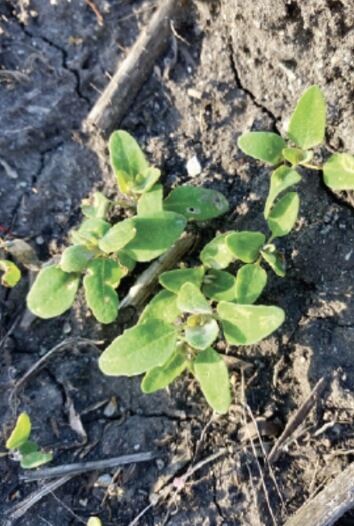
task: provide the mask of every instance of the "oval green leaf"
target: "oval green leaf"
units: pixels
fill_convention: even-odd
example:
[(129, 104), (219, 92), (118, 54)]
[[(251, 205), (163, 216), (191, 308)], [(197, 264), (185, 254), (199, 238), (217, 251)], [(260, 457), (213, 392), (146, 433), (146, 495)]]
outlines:
[(3, 286), (12, 288), (20, 281), (21, 277), (21, 272), (15, 263), (11, 261), (7, 260), (0, 260), (0, 271), (3, 271), (4, 273), (1, 278), (1, 283)]
[(142, 217), (137, 216), (131, 219), (133, 224), (136, 229), (136, 236), (124, 247), (123, 251), (134, 260), (142, 262), (151, 261), (167, 251), (180, 236), (185, 228), (186, 220), (182, 215), (172, 212), (165, 211)]
[(99, 366), (103, 373), (110, 376), (134, 376), (145, 372), (155, 367), (164, 365), (173, 353), (176, 347), (177, 331), (174, 327), (162, 320), (154, 319), (156, 320), (149, 320), (132, 328), (127, 330), (120, 336), (114, 340), (108, 348), (104, 351), (99, 360)]
[(185, 186), (181, 186), (174, 189), (163, 202), (164, 209), (181, 214), (189, 220), (203, 221), (217, 217), (225, 213), (229, 207), (228, 203), (224, 195), (217, 191), (199, 187)]
[(318, 85), (313, 85), (306, 90), (300, 98), (292, 115), (287, 132), (289, 137), (296, 145), (305, 150), (316, 146), (323, 142), (325, 133), (326, 117), (326, 106), (324, 97), (321, 90)]
[(265, 270), (257, 264), (248, 264), (241, 267), (238, 271), (236, 278), (236, 299), (238, 304), (253, 304), (261, 294), (265, 287), (267, 282), (267, 274)]
[(37, 316), (44, 319), (48, 319), (62, 314), (70, 308), (73, 304), (80, 280), (80, 274), (74, 273), (67, 273), (55, 265), (42, 269), (37, 276), (31, 288), (27, 297), (27, 305), (29, 310)]
[(209, 347), (213, 344), (217, 337), (219, 333), (219, 327), (217, 323), (214, 319), (203, 319), (201, 316), (200, 322), (192, 326), (188, 326), (188, 321), (185, 330), (185, 335), (187, 343), (194, 349), (203, 350)]
[(71, 239), (74, 244), (85, 244), (89, 248), (92, 246), (97, 246), (99, 238), (102, 238), (111, 227), (109, 223), (101, 219), (95, 218), (91, 218), (86, 220), (81, 224), (79, 230), (71, 232)]
[(354, 156), (344, 153), (340, 153), (332, 156), (329, 159), (323, 166), (323, 176), (325, 184), (333, 190), (354, 190)]
[[(124, 172), (130, 176), (131, 180), (134, 180), (136, 176), (148, 168), (148, 164), (143, 153), (135, 139), (127, 132), (122, 130), (117, 130), (111, 134), (109, 141), (109, 149), (111, 165), (115, 173), (120, 172)], [(123, 193), (125, 192), (120, 188)]]
[(161, 176), (161, 172), (158, 168), (152, 167), (148, 167), (142, 172), (138, 174), (134, 181), (134, 185), (130, 188), (133, 193), (142, 194), (150, 190)]
[(38, 446), (35, 442), (28, 440), (19, 447), (19, 453), (23, 456), (27, 455), (31, 453), (39, 451), (38, 450)]
[(272, 132), (248, 132), (239, 137), (237, 144), (239, 148), (245, 153), (254, 158), (273, 165), (283, 161), (282, 149), (286, 148), (286, 141), (279, 135)]
[(221, 302), (216, 309), (221, 319), (223, 329), (226, 340), (233, 345), (250, 345), (261, 341), (275, 331), (283, 322), (285, 318), (284, 311), (278, 307), (272, 306), (239, 305), (234, 303)]
[(208, 348), (198, 354), (193, 363), (193, 372), (199, 383), (202, 391), (209, 405), (217, 412), (221, 414), (226, 414), (231, 403), (231, 398), (230, 381), (227, 367), (222, 357), (212, 348)]
[(91, 516), (88, 521), (86, 526), (102, 526), (102, 522), (101, 521), (98, 517), (94, 516)]
[(172, 323), (178, 318), (181, 313), (177, 306), (177, 295), (167, 290), (161, 290), (150, 302), (145, 308), (142, 313), (139, 319), (139, 324), (144, 323), (149, 320), (154, 319), (159, 319), (163, 320), (168, 323)]
[(159, 283), (166, 289), (172, 292), (177, 294), (180, 290), (183, 285), (188, 282), (194, 284), (200, 290), (205, 270), (201, 265), (200, 267), (182, 269), (178, 269), (162, 273), (159, 278)]
[(212, 310), (207, 300), (201, 292), (197, 286), (192, 283), (185, 283), (181, 288), (177, 296), (177, 306), (181, 311), (185, 313), (198, 314), (211, 314)]
[(202, 289), (202, 291), (207, 297), (216, 301), (230, 301), (235, 300), (236, 293), (235, 288), (235, 277), (231, 274), (225, 271), (216, 269), (210, 269), (204, 278), (204, 283)]
[(141, 388), (144, 393), (151, 393), (165, 388), (177, 378), (187, 367), (187, 361), (185, 356), (177, 352), (162, 366), (156, 367), (147, 372), (142, 381)]
[(88, 249), (86, 245), (82, 244), (78, 244), (66, 248), (63, 253), (61, 257), (60, 263), (60, 267), (63, 271), (68, 273), (75, 272), (82, 272), (88, 265), (97, 252), (97, 250), (92, 249)]
[(267, 221), (268, 225), (273, 237), (281, 237), (287, 235), (292, 229), (297, 219), (300, 205), (300, 201), (298, 193), (294, 192), (289, 192), (280, 199), (273, 208), (268, 216)]
[(22, 445), (27, 442), (31, 432), (31, 422), (29, 416), (25, 413), (21, 413), (18, 418), (15, 427), (12, 432), (6, 443), (6, 449), (18, 449)]
[(53, 455), (52, 454), (39, 451), (35, 452), (33, 452), (23, 456), (20, 462), (21, 467), (25, 469), (31, 469), (36, 468), (51, 461), (53, 459)]
[(137, 203), (137, 215), (142, 216), (151, 215), (151, 213), (162, 212), (163, 210), (163, 186), (160, 184), (155, 184), (150, 190), (142, 194), (139, 199)]
[(119, 301), (116, 290), (123, 276), (123, 272), (119, 264), (112, 260), (103, 258), (92, 260), (87, 269), (87, 273), (83, 281), (86, 300), (89, 307), (92, 311), (96, 319), (101, 323), (106, 324), (110, 323), (116, 319), (118, 313)]
[(127, 219), (116, 224), (108, 230), (106, 234), (100, 239), (99, 244), (99, 248), (104, 252), (108, 254), (120, 250), (124, 247), (134, 238), (136, 234), (136, 230), (133, 219)]
[(107, 214), (109, 210), (113, 203), (108, 199), (100, 192), (95, 192), (91, 199), (86, 199), (82, 200), (81, 204), (81, 208), (83, 215), (89, 218), (105, 219)]
[(265, 248), (265, 250), (261, 251), (262, 256), (276, 274), (280, 277), (285, 277), (286, 271), (284, 259), (282, 255), (276, 250), (274, 245), (270, 245), (270, 246)]
[(291, 186), (296, 184), (301, 181), (301, 176), (297, 171), (290, 167), (285, 166), (281, 166), (273, 172), (272, 172), (271, 176), (271, 180), (269, 193), (266, 202), (265, 206), (264, 217), (267, 218), (274, 201), (279, 194)]
[(226, 243), (228, 248), (234, 256), (243, 262), (247, 263), (251, 263), (255, 261), (259, 256), (260, 251), (263, 246), (265, 242), (265, 237), (263, 233), (259, 232), (241, 231), (243, 232), (234, 232), (230, 234), (226, 238)]
[(226, 238), (228, 233), (218, 235), (207, 244), (205, 245), (200, 254), (200, 259), (205, 266), (216, 269), (222, 269), (227, 268), (234, 259), (233, 255), (228, 248), (226, 244)]

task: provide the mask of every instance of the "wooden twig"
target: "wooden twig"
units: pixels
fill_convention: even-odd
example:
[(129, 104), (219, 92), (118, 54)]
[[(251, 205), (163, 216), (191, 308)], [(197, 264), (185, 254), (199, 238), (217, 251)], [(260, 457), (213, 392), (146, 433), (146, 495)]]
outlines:
[(32, 493), (22, 501), (11, 508), (7, 513), (8, 518), (11, 520), (15, 520), (25, 515), (28, 510), (40, 500), (47, 495), (51, 493), (71, 479), (72, 478), (71, 474), (63, 477), (45, 485)]
[(278, 439), (274, 445), (268, 457), (268, 462), (271, 463), (277, 461), (282, 451), (282, 448), (287, 439), (291, 436), (299, 425), (303, 423), (305, 419), (317, 400), (324, 390), (326, 386), (326, 381), (323, 376), (317, 383), (309, 395), (304, 402), (298, 409), (295, 413), (289, 420), (283, 432)]
[(95, 346), (104, 342), (100, 341), (94, 341), (89, 339), (81, 338), (68, 338), (61, 342), (55, 346), (44, 355), (33, 365), (29, 368), (26, 372), (15, 384), (13, 390), (14, 394), (42, 365), (56, 353), (56, 352), (61, 351), (71, 346), (82, 346), (93, 345)]
[(348, 510), (354, 506), (354, 463), (349, 466), (326, 486), (318, 495), (311, 500), (307, 501), (283, 526), (331, 526), (337, 522), (344, 514)]
[(171, 22), (180, 20), (183, 13), (189, 14), (188, 4), (190, 0), (163, 0), (154, 14), (148, 26), (140, 36), (116, 72), (90, 112), (83, 127), (89, 131), (97, 128), (103, 137), (107, 137), (118, 126), (151, 72), (156, 62), (168, 47), (171, 34)]
[(152, 452), (145, 452), (106, 459), (95, 461), (91, 461), (79, 463), (68, 464), (60, 466), (45, 468), (30, 472), (26, 472), (24, 475), (20, 475), (20, 479), (28, 482), (59, 477), (66, 475), (72, 476), (90, 471), (106, 469), (127, 464), (133, 463), (150, 461), (156, 457), (156, 454)]
[(184, 235), (164, 254), (157, 260), (152, 263), (139, 277), (135, 283), (130, 289), (126, 297), (120, 302), (120, 309), (131, 307), (137, 308), (142, 305), (152, 292), (157, 283), (158, 278), (160, 274), (174, 266), (188, 250), (192, 247), (195, 242), (196, 238), (193, 234), (189, 233)]

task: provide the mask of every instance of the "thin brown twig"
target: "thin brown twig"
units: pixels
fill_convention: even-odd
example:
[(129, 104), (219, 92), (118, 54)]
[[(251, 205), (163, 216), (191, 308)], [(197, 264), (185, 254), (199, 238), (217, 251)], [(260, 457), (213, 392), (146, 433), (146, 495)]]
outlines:
[(140, 453), (111, 458), (95, 461), (91, 461), (79, 463), (68, 464), (60, 466), (56, 466), (51, 468), (46, 468), (20, 475), (20, 479), (28, 482), (45, 479), (53, 478), (65, 475), (69, 475), (72, 476), (91, 471), (105, 469), (132, 463), (143, 462), (149, 461), (155, 458), (156, 454), (153, 452), (143, 452), (145, 453)]
[(303, 403), (289, 420), (283, 432), (275, 443), (268, 457), (268, 462), (271, 463), (277, 460), (287, 439), (293, 434), (298, 426), (303, 423), (309, 412), (310, 412), (318, 398), (322, 393), (326, 387), (327, 383), (323, 376), (316, 384), (315, 386)]
[(90, 345), (94, 347), (104, 343), (103, 341), (98, 341), (82, 338), (75, 337), (71, 338), (67, 338), (52, 348), (27, 370), (25, 374), (15, 383), (13, 390), (13, 394), (42, 366), (47, 360), (53, 356), (56, 352), (61, 351), (72, 345), (81, 346)]
[(95, 4), (93, 0), (85, 0), (85, 2), (95, 14), (99, 25), (102, 26), (104, 25), (104, 18), (103, 16)]

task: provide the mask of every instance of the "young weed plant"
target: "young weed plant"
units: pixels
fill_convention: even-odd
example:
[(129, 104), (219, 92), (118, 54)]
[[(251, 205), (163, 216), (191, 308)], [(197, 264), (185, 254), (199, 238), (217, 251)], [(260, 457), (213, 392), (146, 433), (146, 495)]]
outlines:
[[(270, 335), (284, 322), (285, 312), (277, 306), (253, 305), (262, 293), (267, 282), (267, 268), (272, 269), (277, 276), (285, 277), (285, 268), (283, 259), (276, 246), (276, 240), (290, 233), (298, 217), (300, 201), (297, 191), (286, 191), (302, 179), (296, 169), (298, 165), (314, 168), (310, 163), (313, 157), (312, 148), (320, 144), (324, 138), (326, 116), (324, 99), (321, 90), (316, 86), (311, 86), (301, 97), (291, 118), (288, 133), (290, 144), (277, 134), (266, 132), (250, 132), (240, 137), (238, 143), (241, 150), (256, 158), (278, 166), (271, 176), (270, 186), (264, 209), (264, 215), (269, 232), (268, 236), (259, 231), (234, 231), (218, 235), (204, 247), (200, 254), (201, 265), (194, 268), (182, 268), (162, 273), (159, 280), (163, 288), (144, 309), (136, 326), (126, 330), (112, 342), (100, 357), (99, 365), (104, 374), (116, 376), (132, 376), (144, 374), (141, 386), (143, 392), (150, 393), (166, 387), (184, 371), (189, 371), (197, 380), (208, 403), (217, 413), (226, 413), (231, 403), (229, 374), (223, 356), (216, 351), (215, 345), (221, 334), (228, 344), (238, 346), (255, 344)], [(333, 189), (354, 189), (354, 158), (347, 154), (335, 154), (323, 166), (324, 182)], [(236, 275), (227, 270), (232, 262), (238, 264)]]
[[(71, 232), (72, 245), (66, 248), (61, 256), (59, 263), (46, 265), (40, 271), (27, 297), (27, 304), (30, 311), (42, 318), (50, 318), (61, 315), (72, 306), (80, 283), (82, 274), (86, 301), (96, 319), (103, 324), (111, 323), (118, 317), (119, 299), (117, 289), (123, 277), (133, 270), (137, 262), (148, 262), (155, 259), (167, 251), (180, 237), (190, 219), (202, 221), (216, 217), (226, 212), (228, 208), (227, 199), (220, 193), (213, 190), (184, 186), (174, 189), (164, 200), (162, 185), (157, 183), (161, 173), (159, 169), (149, 165), (142, 151), (135, 140), (126, 131), (115, 131), (109, 141), (110, 158), (120, 191), (125, 197), (125, 201), (117, 203), (132, 209), (134, 215), (113, 225), (107, 219), (108, 212), (116, 203), (110, 201), (102, 194), (98, 192), (94, 195), (93, 204), (83, 201), (82, 212), (86, 218), (77, 230)], [(193, 205), (198, 202), (198, 209)]]
[(38, 467), (51, 461), (53, 457), (51, 453), (40, 451), (38, 445), (33, 441), (29, 440), (31, 429), (31, 422), (29, 416), (25, 413), (21, 413), (18, 418), (15, 427), (6, 443), (6, 447), (10, 452), (13, 459), (19, 461), (22, 468), (29, 469)]

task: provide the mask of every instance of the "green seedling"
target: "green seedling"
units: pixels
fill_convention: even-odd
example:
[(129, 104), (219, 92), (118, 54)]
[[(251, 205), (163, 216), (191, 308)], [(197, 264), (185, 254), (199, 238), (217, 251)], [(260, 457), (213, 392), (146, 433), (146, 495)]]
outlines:
[(248, 155), (271, 165), (282, 165), (271, 174), (271, 188), (265, 208), (265, 217), (267, 218), (271, 205), (276, 197), (287, 188), (301, 180), (301, 176), (296, 170), (298, 166), (322, 170), (324, 183), (333, 190), (354, 190), (354, 157), (346, 153), (334, 154), (321, 166), (311, 164), (314, 154), (312, 149), (321, 145), (324, 141), (326, 121), (326, 105), (322, 90), (315, 84), (306, 90), (299, 100), (291, 117), (287, 132), (288, 142), (280, 136), (272, 132), (249, 132), (242, 135), (238, 140), (238, 145), (241, 150)]
[(16, 425), (6, 443), (6, 447), (10, 452), (15, 460), (20, 461), (21, 468), (29, 469), (38, 467), (51, 461), (53, 457), (51, 453), (44, 452), (40, 450), (37, 444), (29, 439), (31, 431), (31, 422), (29, 416), (25, 413), (21, 413), (18, 418)]
[(17, 265), (11, 261), (2, 259), (0, 261), (0, 269), (3, 273), (1, 277), (1, 284), (6, 287), (10, 287), (11, 288), (17, 285), (21, 278), (21, 272)]
[(133, 270), (137, 262), (150, 262), (164, 253), (179, 239), (189, 220), (198, 220), (202, 221), (216, 217), (226, 212), (228, 208), (228, 203), (224, 196), (217, 191), (186, 186), (174, 189), (164, 200), (162, 185), (157, 183), (161, 171), (149, 165), (136, 141), (126, 131), (115, 131), (109, 141), (110, 158), (120, 191), (126, 198), (118, 203), (129, 209), (132, 215), (115, 224), (111, 224), (107, 218), (109, 211), (116, 205), (99, 192), (94, 194), (92, 202), (85, 200), (82, 204), (82, 209), (85, 219), (77, 230), (71, 233), (72, 244), (63, 251), (59, 263), (44, 266), (39, 273), (27, 297), (27, 304), (30, 311), (42, 318), (50, 318), (61, 315), (71, 307), (74, 301), (83, 275), (83, 284), (86, 302), (96, 319), (103, 324), (111, 323), (117, 318), (119, 307), (119, 298), (117, 290), (122, 279)]
[[(285, 271), (281, 256), (274, 243), (276, 239), (289, 233), (296, 222), (299, 206), (299, 198), (296, 192), (289, 192), (270, 207), (267, 223), (270, 233), (267, 239), (264, 233), (251, 231), (229, 232), (217, 236), (203, 248), (200, 254), (201, 265), (194, 268), (182, 268), (165, 272), (160, 275), (159, 281), (163, 288), (144, 309), (136, 326), (127, 330), (113, 341), (100, 357), (99, 365), (104, 374), (116, 376), (132, 376), (144, 374), (141, 386), (143, 392), (150, 393), (166, 387), (186, 370), (196, 378), (207, 401), (215, 411), (222, 414), (227, 412), (231, 402), (229, 374), (224, 359), (215, 349), (216, 342), (222, 334), (228, 344), (240, 346), (256, 344), (271, 334), (283, 323), (285, 316), (283, 310), (275, 306), (253, 305), (262, 293), (267, 282), (267, 273), (262, 265), (270, 266), (277, 275), (284, 275)], [(226, 270), (231, 263), (239, 265), (236, 275)]]

